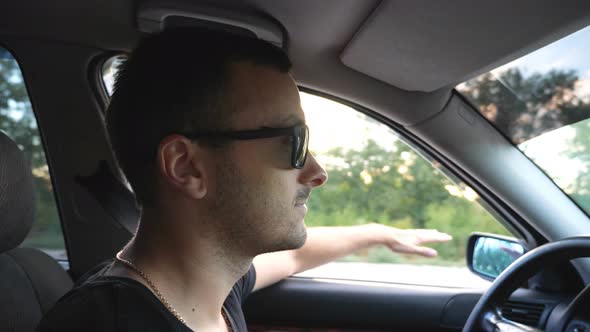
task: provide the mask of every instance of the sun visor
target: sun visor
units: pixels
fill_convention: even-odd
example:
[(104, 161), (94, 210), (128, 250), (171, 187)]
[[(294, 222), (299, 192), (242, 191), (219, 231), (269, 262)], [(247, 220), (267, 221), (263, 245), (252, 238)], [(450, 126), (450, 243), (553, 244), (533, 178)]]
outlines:
[(171, 28), (185, 26), (197, 26), (220, 30), (228, 31), (234, 33), (258, 38), (271, 43), (283, 49), (287, 49), (286, 34), (282, 26), (272, 19), (261, 14), (238, 11), (232, 11), (224, 9), (192, 5), (174, 5), (153, 3), (149, 3), (140, 7), (138, 13), (138, 27), (139, 31), (149, 33), (159, 32)]
[(382, 1), (360, 28), (341, 54), (341, 61), (350, 68), (404, 90), (430, 92), (452, 84), (456, 84), (502, 65), (586, 26), (590, 10), (590, 1), (559, 1), (537, 0), (474, 2), (470, 0), (458, 0), (453, 2), (424, 0), (406, 1), (393, 1)]

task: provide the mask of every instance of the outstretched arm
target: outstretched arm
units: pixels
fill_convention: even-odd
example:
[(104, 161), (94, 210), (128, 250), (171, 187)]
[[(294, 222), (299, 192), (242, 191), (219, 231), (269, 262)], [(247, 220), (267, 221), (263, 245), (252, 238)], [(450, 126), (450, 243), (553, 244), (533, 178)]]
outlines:
[(368, 224), (359, 226), (337, 227), (323, 227), (307, 228), (308, 236), (304, 245), (299, 249), (263, 254), (255, 257), (253, 263), (257, 272), (257, 278), (254, 290), (264, 288), (289, 276), (324, 264), (353, 253), (361, 249), (381, 245), (385, 245), (393, 251), (398, 253), (422, 255), (428, 257), (433, 257), (438, 254), (434, 249), (423, 246), (424, 244), (431, 243), (445, 242), (451, 240), (451, 235), (428, 229), (400, 229), (379, 224)]

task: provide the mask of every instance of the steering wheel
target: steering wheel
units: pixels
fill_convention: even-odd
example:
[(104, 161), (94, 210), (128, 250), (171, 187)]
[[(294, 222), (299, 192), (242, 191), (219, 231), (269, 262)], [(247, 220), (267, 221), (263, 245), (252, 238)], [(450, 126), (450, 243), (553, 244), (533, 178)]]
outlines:
[(590, 285), (586, 286), (565, 309), (555, 308), (551, 315), (560, 318), (551, 320), (547, 325), (545, 330), (511, 321), (504, 318), (500, 313), (499, 307), (507, 300), (510, 294), (545, 266), (581, 257), (590, 257), (590, 236), (581, 236), (564, 239), (541, 246), (520, 257), (498, 276), (474, 307), (463, 328), (463, 332), (474, 332), (483, 330), (488, 332), (503, 331), (518, 331), (527, 332), (538, 331), (559, 332), (590, 331)]

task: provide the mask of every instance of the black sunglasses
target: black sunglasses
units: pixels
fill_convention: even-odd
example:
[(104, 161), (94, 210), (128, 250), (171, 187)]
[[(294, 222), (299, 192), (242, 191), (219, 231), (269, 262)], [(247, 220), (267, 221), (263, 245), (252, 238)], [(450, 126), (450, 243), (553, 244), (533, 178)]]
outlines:
[(220, 139), (243, 140), (247, 140), (287, 136), (291, 136), (292, 140), (292, 150), (291, 163), (292, 167), (299, 169), (303, 168), (308, 154), (309, 130), (306, 125), (296, 125), (296, 126), (284, 128), (264, 128), (255, 130), (233, 131), (206, 132), (194, 133), (185, 133), (181, 135), (191, 139)]

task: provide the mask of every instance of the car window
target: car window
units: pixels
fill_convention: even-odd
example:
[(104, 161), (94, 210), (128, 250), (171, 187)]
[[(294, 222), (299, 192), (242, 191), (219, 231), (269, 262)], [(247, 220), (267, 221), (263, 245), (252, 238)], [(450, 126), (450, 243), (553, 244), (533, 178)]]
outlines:
[(304, 276), (386, 281), (448, 286), (481, 286), (486, 283), (475, 277), (467, 270), (465, 254), (469, 235), (474, 231), (508, 235), (512, 235), (481, 199), (473, 189), (445, 172), (440, 164), (427, 158), (409, 145), (389, 127), (352, 108), (325, 98), (302, 92), (301, 96), (302, 104), (310, 130), (310, 149), (329, 174), (329, 179), (323, 187), (313, 192), (308, 203), (309, 211), (305, 221), (307, 226), (338, 226), (359, 225), (374, 222), (400, 228), (433, 228), (453, 235), (452, 242), (434, 245), (439, 254), (437, 258), (425, 258), (394, 253), (384, 247), (377, 247), (345, 257), (340, 261), (350, 263), (348, 267), (340, 265), (328, 266), (304, 273)]
[(36, 193), (36, 214), (32, 229), (21, 246), (41, 249), (57, 259), (66, 260), (67, 258), (62, 230), (53, 190), (49, 169), (37, 124), (27, 92), (21, 71), (18, 64), (12, 55), (6, 50), (0, 47), (0, 130), (6, 134), (17, 143), (25, 155), (32, 171)]
[(569, 197), (590, 215), (590, 139), (590, 62), (587, 55), (590, 50), (590, 27), (587, 27), (505, 65), (458, 85), (457, 90), (467, 98), (485, 118), (493, 124), (548, 175)]
[[(375, 222), (399, 228), (434, 228), (453, 235), (453, 242), (433, 246), (440, 252), (437, 258), (424, 258), (393, 253), (387, 247), (375, 248), (359, 252), (342, 259), (338, 262), (305, 272), (299, 276), (392, 282), (463, 287), (468, 286), (478, 287), (488, 284), (468, 271), (465, 255), (469, 233), (476, 231), (510, 235), (508, 230), (482, 206), (483, 202), (475, 191), (448, 174), (444, 175), (440, 164), (425, 158), (401, 139), (391, 128), (352, 108), (331, 100), (301, 91), (302, 105), (310, 131), (310, 150), (328, 172), (329, 180), (324, 186), (314, 191), (308, 201), (309, 212), (305, 219), (306, 226), (351, 226)], [(122, 58), (118, 57), (107, 60), (103, 69), (103, 79), (107, 93), (112, 94), (116, 69)]]
[(113, 92), (115, 80), (115, 76), (118, 70), (119, 66), (127, 57), (123, 55), (116, 55), (107, 59), (103, 64), (101, 72), (102, 74), (102, 80), (106, 91), (109, 97)]

